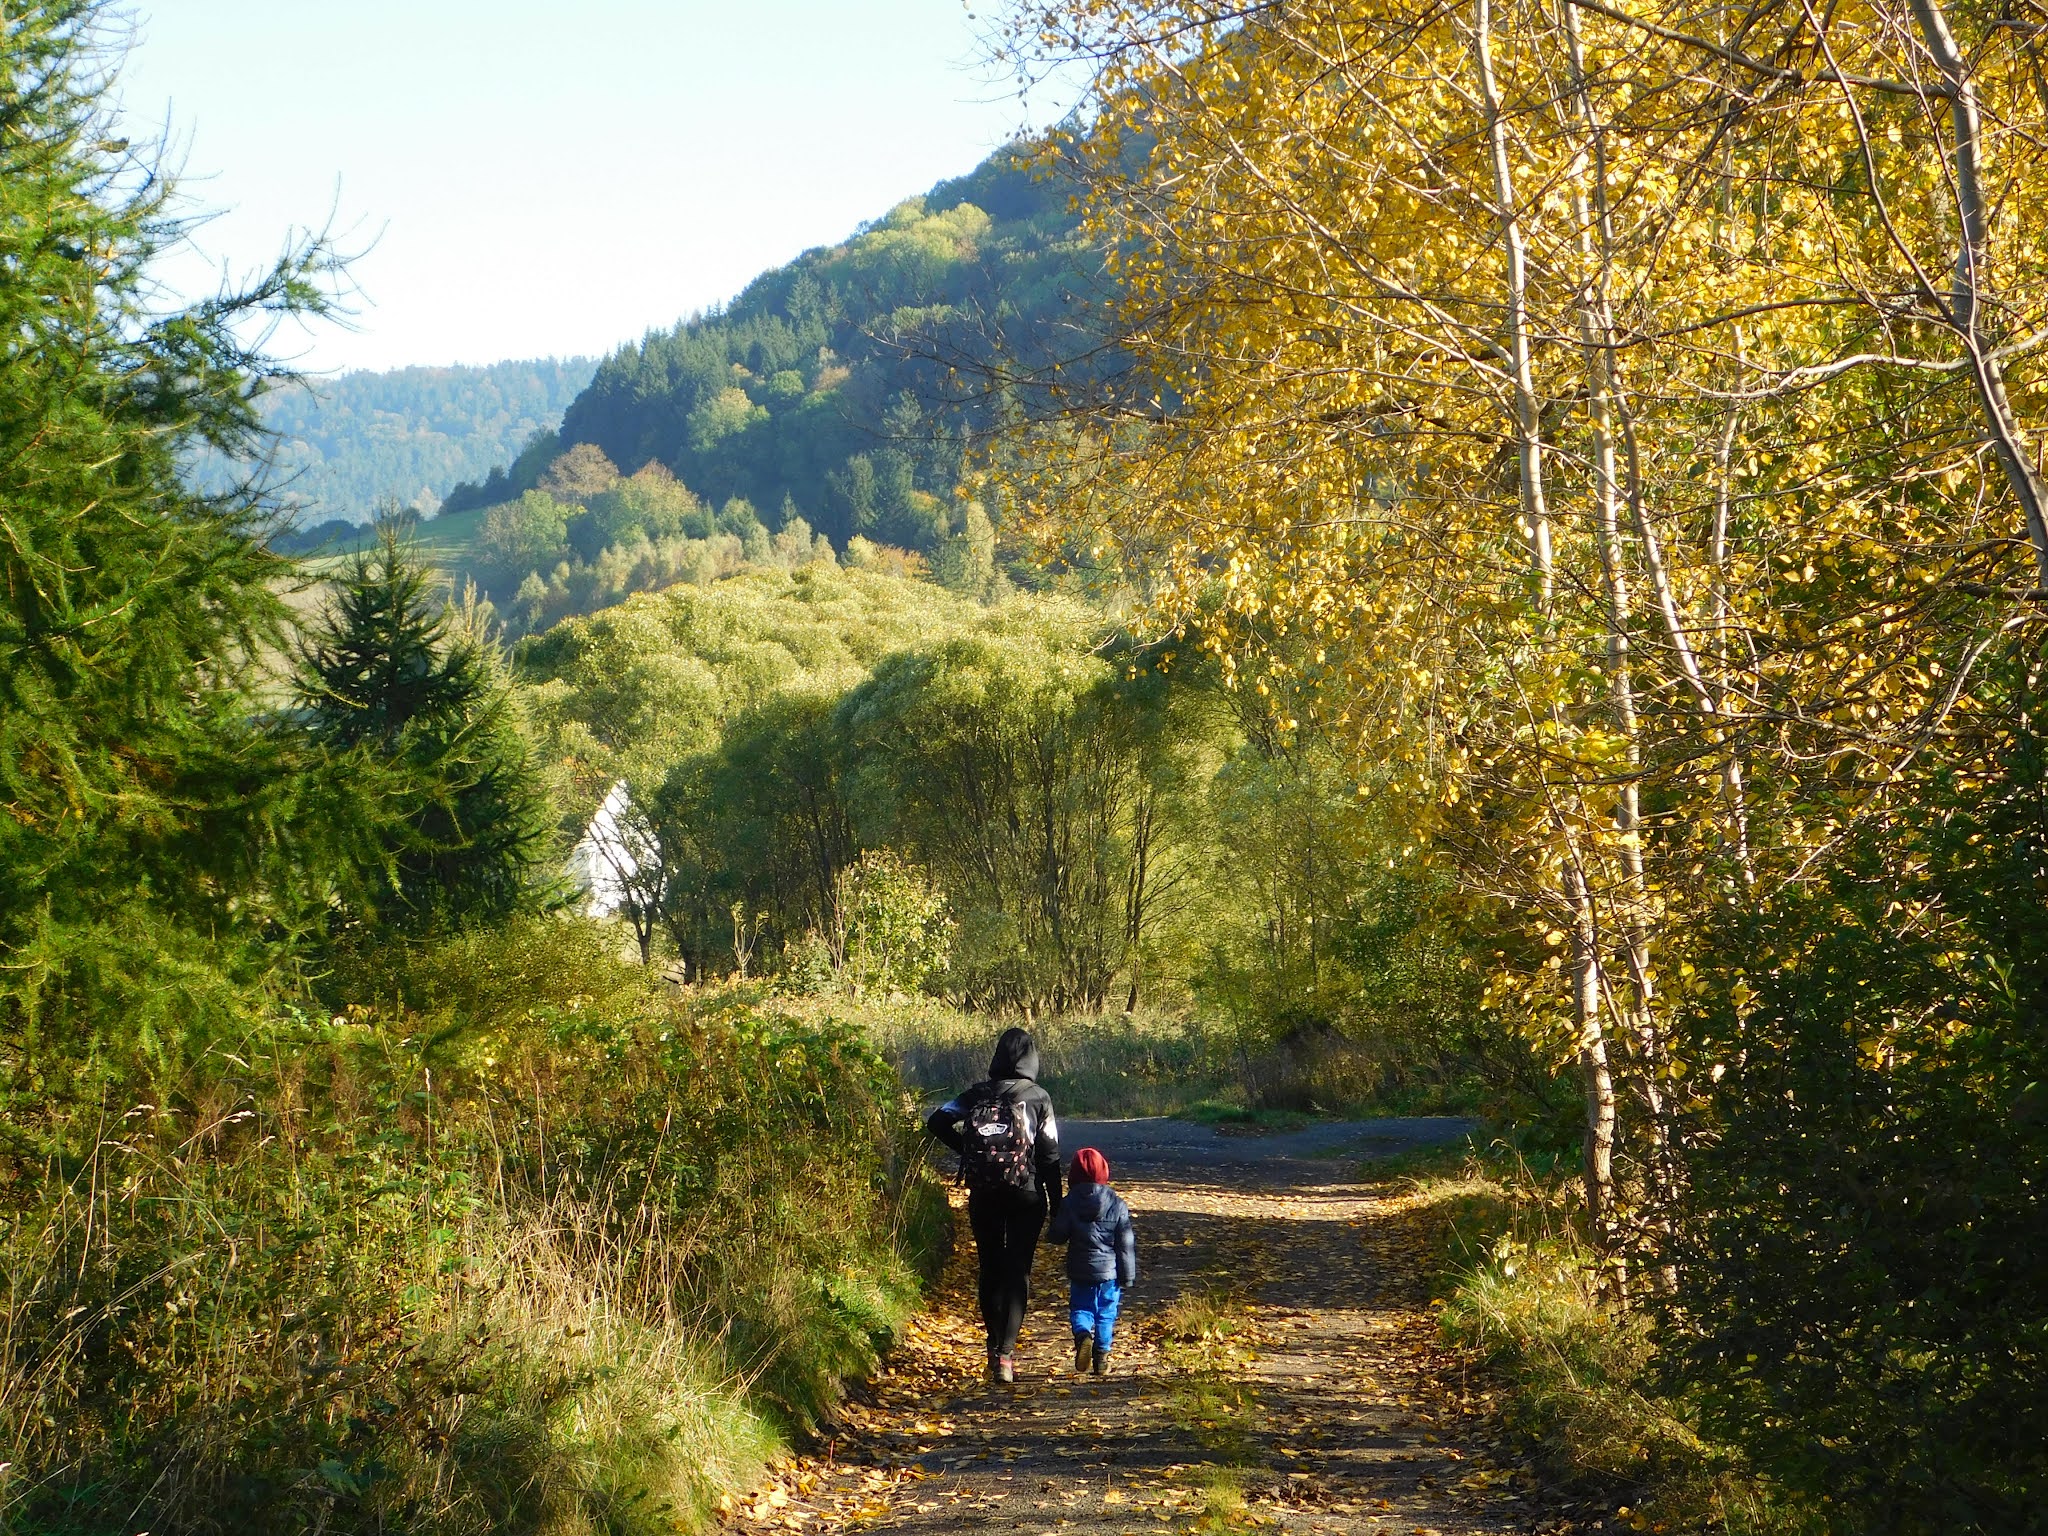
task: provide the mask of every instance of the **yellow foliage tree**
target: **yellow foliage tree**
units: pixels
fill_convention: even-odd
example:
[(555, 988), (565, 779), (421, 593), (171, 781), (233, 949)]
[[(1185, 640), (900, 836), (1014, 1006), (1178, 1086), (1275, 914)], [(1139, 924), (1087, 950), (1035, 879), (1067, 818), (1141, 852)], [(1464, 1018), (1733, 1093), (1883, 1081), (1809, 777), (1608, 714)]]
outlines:
[(1019, 63), (1086, 60), (1097, 72), (1092, 121), (1052, 150), (1078, 176), (1115, 279), (1132, 384), (1118, 399), (1040, 431), (1023, 502), (1046, 549), (1119, 558), (1148, 591), (1158, 624), (1194, 626), (1240, 685), (1299, 699), (1304, 721), (1347, 741), (1361, 783), (1403, 798), (1477, 898), (1504, 904), (1547, 962), (1504, 961), (1492, 995), (1579, 1064), (1586, 1091), (1587, 1200), (1617, 1262), (1682, 1179), (1672, 1109), (1714, 1073), (1672, 1037), (1668, 997), (1714, 962), (1691, 947), (1713, 903), (1758, 903), (1799, 879), (1970, 709), (1973, 668), (2001, 637), (2035, 622), (2048, 568), (2040, 469), (2048, 283), (2039, 210), (2048, 207), (2047, 100), (2031, 30), (1927, 0), (1834, 8), (1527, 0), (1233, 7), (1073, 0), (1012, 12)]

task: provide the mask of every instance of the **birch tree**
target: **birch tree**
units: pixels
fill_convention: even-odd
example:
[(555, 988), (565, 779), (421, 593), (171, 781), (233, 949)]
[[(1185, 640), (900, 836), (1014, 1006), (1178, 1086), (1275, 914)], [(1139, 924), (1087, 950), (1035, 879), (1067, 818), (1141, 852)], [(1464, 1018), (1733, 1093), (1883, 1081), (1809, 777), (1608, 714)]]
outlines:
[(1587, 1094), (1587, 1202), (1617, 1251), (1683, 1180), (1674, 1117), (1714, 1071), (1675, 1036), (1671, 1007), (1700, 986), (1742, 986), (1741, 961), (1698, 949), (1700, 915), (1802, 881), (1972, 703), (1970, 668), (2000, 631), (2032, 524), (2027, 417), (2038, 408), (2039, 236), (1985, 211), (2023, 207), (2041, 167), (2024, 156), (2021, 47), (1994, 28), (1975, 51), (1942, 44), (1938, 13), (1630, 10), (1586, 0), (1441, 9), (1320, 2), (1283, 7), (1081, 4), (1018, 11), (1019, 50), (1097, 68), (1096, 117), (1065, 146), (1121, 289), (1123, 339), (1145, 384), (1050, 436), (1029, 501), (1049, 541), (1120, 553), (1165, 627), (1193, 618), (1238, 686), (1303, 697), (1379, 792), (1397, 794), (1475, 899), (1499, 903), (1553, 958), (1532, 969), (1505, 965), (1492, 994), (1577, 1062)]

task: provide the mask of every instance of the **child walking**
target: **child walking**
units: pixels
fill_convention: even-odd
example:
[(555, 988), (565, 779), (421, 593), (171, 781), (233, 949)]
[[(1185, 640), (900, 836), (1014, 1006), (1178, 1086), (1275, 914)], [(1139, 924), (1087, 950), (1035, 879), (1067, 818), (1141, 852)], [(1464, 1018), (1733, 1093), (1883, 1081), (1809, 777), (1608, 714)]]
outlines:
[(1107, 1374), (1123, 1289), (1137, 1280), (1135, 1233), (1129, 1207), (1110, 1185), (1110, 1166), (1101, 1151), (1088, 1146), (1076, 1152), (1069, 1178), (1069, 1189), (1050, 1226), (1049, 1237), (1067, 1244), (1066, 1272), (1070, 1283), (1070, 1319), (1074, 1337), (1076, 1371), (1092, 1370), (1095, 1375)]

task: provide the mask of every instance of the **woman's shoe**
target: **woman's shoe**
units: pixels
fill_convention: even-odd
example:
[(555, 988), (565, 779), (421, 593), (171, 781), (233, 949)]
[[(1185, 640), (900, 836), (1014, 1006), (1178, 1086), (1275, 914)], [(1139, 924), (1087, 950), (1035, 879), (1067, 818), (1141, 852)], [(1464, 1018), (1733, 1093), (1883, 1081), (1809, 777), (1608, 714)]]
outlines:
[(1075, 1333), (1074, 1338), (1074, 1368), (1077, 1373), (1087, 1371), (1090, 1367), (1093, 1350), (1093, 1339), (1090, 1333)]
[(992, 1375), (995, 1380), (1004, 1384), (1012, 1384), (1015, 1380), (1014, 1358), (1006, 1355), (998, 1355), (992, 1362)]

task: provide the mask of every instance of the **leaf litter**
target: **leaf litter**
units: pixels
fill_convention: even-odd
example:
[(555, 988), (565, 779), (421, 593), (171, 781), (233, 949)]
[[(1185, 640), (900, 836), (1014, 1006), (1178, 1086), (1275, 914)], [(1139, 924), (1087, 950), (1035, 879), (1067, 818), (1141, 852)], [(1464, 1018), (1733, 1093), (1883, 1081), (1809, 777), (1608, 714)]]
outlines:
[(992, 1536), (1129, 1536), (1133, 1533), (1371, 1532), (1397, 1536), (1485, 1536), (1570, 1530), (1503, 1445), (1490, 1394), (1439, 1341), (1427, 1294), (1436, 1248), (1418, 1196), (1400, 1183), (1349, 1184), (1349, 1165), (1289, 1163), (1284, 1170), (1154, 1167), (1118, 1180), (1138, 1219), (1144, 1275), (1127, 1300), (1110, 1377), (1074, 1376), (1057, 1253), (1042, 1247), (1014, 1388), (986, 1384), (969, 1242), (959, 1242), (930, 1298), (873, 1380), (856, 1392), (810, 1450), (772, 1465), (752, 1497), (725, 1500), (720, 1519), (733, 1532), (977, 1532)]

